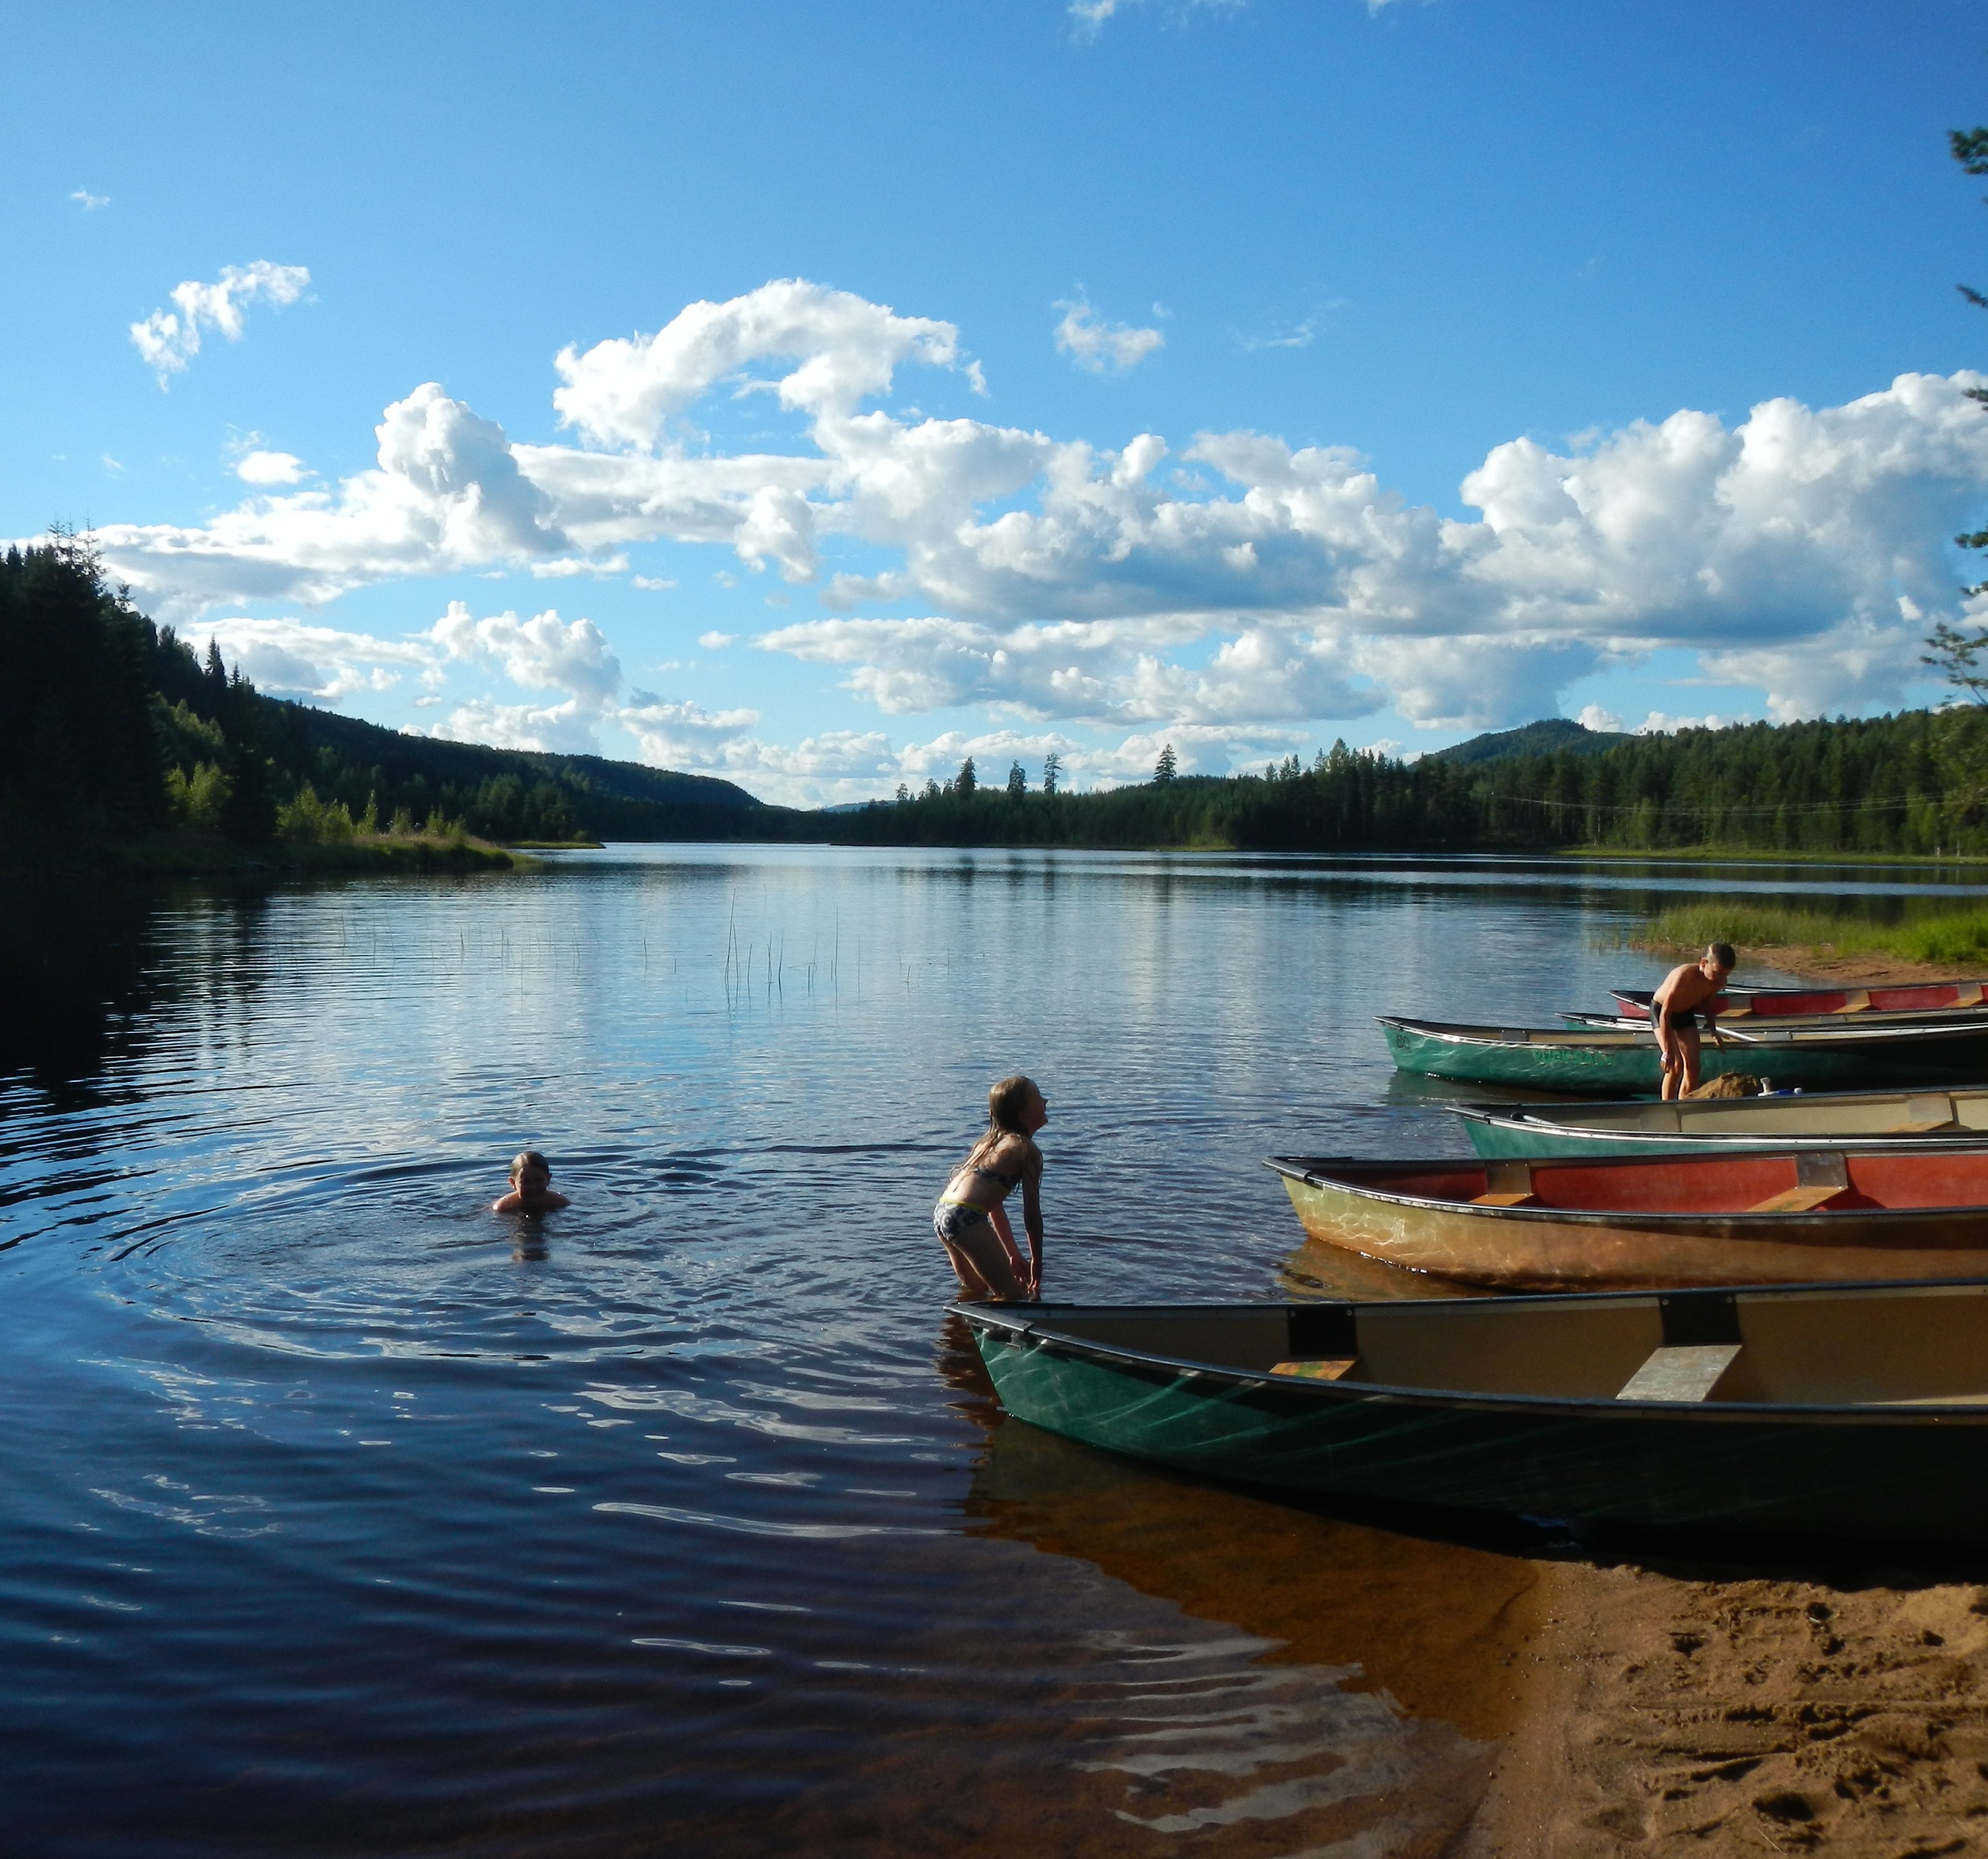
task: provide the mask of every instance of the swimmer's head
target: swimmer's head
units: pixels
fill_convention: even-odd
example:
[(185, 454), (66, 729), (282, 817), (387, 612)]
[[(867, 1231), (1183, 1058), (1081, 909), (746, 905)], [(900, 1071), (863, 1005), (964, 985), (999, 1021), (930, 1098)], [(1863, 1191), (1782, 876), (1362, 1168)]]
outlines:
[(549, 1163), (542, 1153), (532, 1149), (519, 1152), (510, 1165), (509, 1179), (516, 1187), (526, 1193), (543, 1192), (550, 1182), (553, 1173)]

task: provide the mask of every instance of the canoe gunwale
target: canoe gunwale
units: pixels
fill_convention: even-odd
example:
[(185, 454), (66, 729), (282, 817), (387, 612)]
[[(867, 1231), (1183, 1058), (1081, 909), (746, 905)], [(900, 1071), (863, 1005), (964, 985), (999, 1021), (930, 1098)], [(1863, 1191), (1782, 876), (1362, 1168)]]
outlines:
[[(1575, 1113), (1611, 1106), (1577, 1103), (1530, 1105), (1509, 1102), (1445, 1102), (1441, 1106), (1469, 1126), (1513, 1131), (1536, 1140), (1570, 1146), (1567, 1155), (1527, 1151), (1535, 1160), (1571, 1160), (1589, 1159), (1581, 1152), (1598, 1144), (1615, 1144), (1648, 1151), (1651, 1156), (1849, 1150), (1888, 1154), (1964, 1152), (1988, 1147), (1988, 1127), (1942, 1129), (1919, 1133), (1880, 1130), (1800, 1133), (1725, 1130), (1713, 1127), (1658, 1130), (1625, 1123), (1581, 1121)], [(1912, 1095), (1903, 1091), (1886, 1094), (1843, 1094), (1861, 1102)], [(1831, 1094), (1803, 1095), (1803, 1107), (1810, 1108)], [(1726, 1099), (1745, 1107), (1781, 1099)], [(1636, 1109), (1654, 1105), (1657, 1099), (1631, 1100)], [(1949, 1093), (1982, 1087), (1941, 1087)], [(1563, 1119), (1547, 1112), (1567, 1112)]]
[[(1418, 1388), (1391, 1383), (1315, 1380), (1093, 1341), (1043, 1326), (1040, 1314), (1021, 1321), (1004, 1320), (1001, 1307), (959, 1299), (945, 1307), (974, 1329), (1002, 1330), (1017, 1345), (1094, 1363), (1151, 1381), (1209, 1380), (1324, 1407), (1364, 1404), (1478, 1413), (1554, 1414), (1576, 1418), (1633, 1423), (1639, 1418), (1690, 1419), (1707, 1424), (1771, 1422), (1803, 1425), (1877, 1424), (1920, 1428), (1931, 1423), (1988, 1427), (1988, 1407), (1969, 1403), (1915, 1403), (1907, 1408), (1888, 1404), (1643, 1400)], [(1988, 1285), (1988, 1278), (1974, 1278), (1774, 1286), (1762, 1295), (1839, 1294), (1863, 1290), (1890, 1292)], [(1234, 1305), (1051, 1306), (1074, 1318), (1144, 1314), (1171, 1316), (1232, 1315)], [(1641, 1290), (1529, 1295), (1526, 1303), (1635, 1300), (1653, 1302), (1656, 1293)], [(1413, 1299), (1418, 1305), (1482, 1309), (1486, 1299)], [(1281, 1303), (1242, 1307), (1270, 1311), (1316, 1309), (1317, 1305)]]
[[(1919, 1043), (1988, 1041), (1988, 1014), (1977, 1013), (1972, 1019), (1937, 1018), (1929, 1021), (1854, 1024), (1797, 1022), (1771, 1030), (1721, 1028), (1736, 1048), (1767, 1051), (1868, 1048)], [(1626, 1027), (1567, 1028), (1506, 1027), (1491, 1023), (1451, 1023), (1385, 1014), (1374, 1016), (1377, 1023), (1422, 1039), (1462, 1048), (1499, 1047), (1532, 1050), (1613, 1052), (1655, 1047), (1655, 1028)]]
[[(1710, 1132), (1669, 1133), (1592, 1127), (1494, 1116), (1473, 1119), (1485, 1127), (1523, 1131), (1524, 1134), (1570, 1146), (1567, 1153), (1528, 1153), (1529, 1160), (1557, 1162), (1601, 1159), (1584, 1153), (1589, 1145), (1613, 1143), (1647, 1150), (1652, 1159), (1667, 1153), (1674, 1160), (1746, 1153), (1797, 1153), (1841, 1150), (1853, 1145), (1858, 1151), (1888, 1155), (1965, 1153), (1988, 1148), (1988, 1129), (1966, 1133), (1819, 1134), (1807, 1136)], [(1615, 1160), (1638, 1159), (1618, 1153)]]
[[(1314, 1188), (1347, 1193), (1386, 1204), (1480, 1217), (1537, 1223), (1588, 1224), (1608, 1220), (1680, 1230), (1738, 1224), (1743, 1228), (1788, 1230), (1801, 1224), (1820, 1231), (1881, 1213), (1887, 1222), (1951, 1221), (1977, 1215), (1988, 1223), (1988, 1204), (1956, 1204), (1936, 1207), (1824, 1209), (1803, 1213), (1608, 1208), (1569, 1208), (1537, 1203), (1503, 1206), (1408, 1194), (1317, 1171), (1344, 1165), (1438, 1170), (1483, 1166), (1482, 1158), (1439, 1157), (1378, 1163), (1366, 1157), (1268, 1157), (1264, 1164), (1283, 1177)], [(1608, 1167), (1622, 1165), (1625, 1157), (1584, 1155), (1536, 1159), (1552, 1166)], [(1802, 1153), (1769, 1143), (1746, 1146), (1748, 1157), (1795, 1159)], [(1869, 1152), (1865, 1143), (1837, 1140), (1819, 1146), (1849, 1159)], [(1972, 1151), (1983, 1148), (1985, 1139), (1948, 1145), (1949, 1150)], [(1650, 1157), (1651, 1162), (1719, 1159), (1681, 1155)], [(1876, 1150), (1879, 1156), (1895, 1156), (1895, 1147)]]

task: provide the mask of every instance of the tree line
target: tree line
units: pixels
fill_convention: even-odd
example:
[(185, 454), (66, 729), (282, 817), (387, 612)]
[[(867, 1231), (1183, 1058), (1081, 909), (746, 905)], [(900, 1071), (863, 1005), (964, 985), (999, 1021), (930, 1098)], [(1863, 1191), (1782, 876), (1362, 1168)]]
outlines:
[(1080, 795), (1031, 784), (1018, 763), (999, 787), (981, 781), (970, 760), (954, 778), (837, 818), (832, 837), (847, 842), (1338, 851), (1555, 849), (1571, 847), (1973, 855), (1988, 852), (1988, 712), (1971, 706), (1865, 720), (1751, 724), (1639, 737), (1594, 750), (1572, 748), (1466, 764), (1436, 753), (1410, 761), (1336, 743), (1304, 764), (1293, 755), (1258, 774), (1217, 777), (1180, 774), (1166, 752), (1149, 783)]
[(415, 736), (263, 695), (210, 643), (205, 655), (137, 611), (126, 591), (110, 587), (86, 541), (59, 533), (44, 546), (9, 549), (0, 560), (0, 658), (14, 672), (0, 687), (0, 827), (17, 843), (107, 837), (129, 840), (178, 828), (250, 845), (279, 840), (336, 840), (369, 831), (529, 841), (779, 837), (760, 823), (777, 814), (730, 783), (588, 757), (505, 750)]

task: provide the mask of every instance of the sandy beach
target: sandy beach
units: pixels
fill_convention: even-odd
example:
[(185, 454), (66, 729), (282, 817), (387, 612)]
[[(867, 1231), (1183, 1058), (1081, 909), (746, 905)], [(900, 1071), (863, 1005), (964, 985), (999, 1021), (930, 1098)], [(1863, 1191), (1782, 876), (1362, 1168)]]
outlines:
[(1520, 1655), (1522, 1716), (1499, 1756), (1487, 1795), (1458, 1851), (1466, 1859), (1565, 1859), (1574, 1855), (1817, 1852), (1897, 1859), (1988, 1850), (1988, 1586), (1869, 1563), (1792, 1574), (1743, 1574), (1729, 1569), (1567, 1562), (1543, 1568), (1535, 1637)]

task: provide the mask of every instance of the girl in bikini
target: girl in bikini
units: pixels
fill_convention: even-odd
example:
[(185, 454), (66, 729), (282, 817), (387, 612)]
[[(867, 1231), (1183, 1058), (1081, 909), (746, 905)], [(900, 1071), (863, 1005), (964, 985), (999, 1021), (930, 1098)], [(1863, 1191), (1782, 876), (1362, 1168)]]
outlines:
[[(989, 1090), (989, 1128), (953, 1175), (934, 1211), (935, 1230), (952, 1261), (963, 1294), (972, 1298), (1031, 1300), (1040, 1295), (1043, 1236), (1039, 1194), (1043, 1156), (1032, 1139), (1048, 1120), (1047, 1102), (1033, 1080), (1019, 1075), (1001, 1080)], [(1023, 1223), (1029, 1238), (1030, 1258), (1024, 1262), (1002, 1203), (1018, 1183), (1022, 1187)]]

